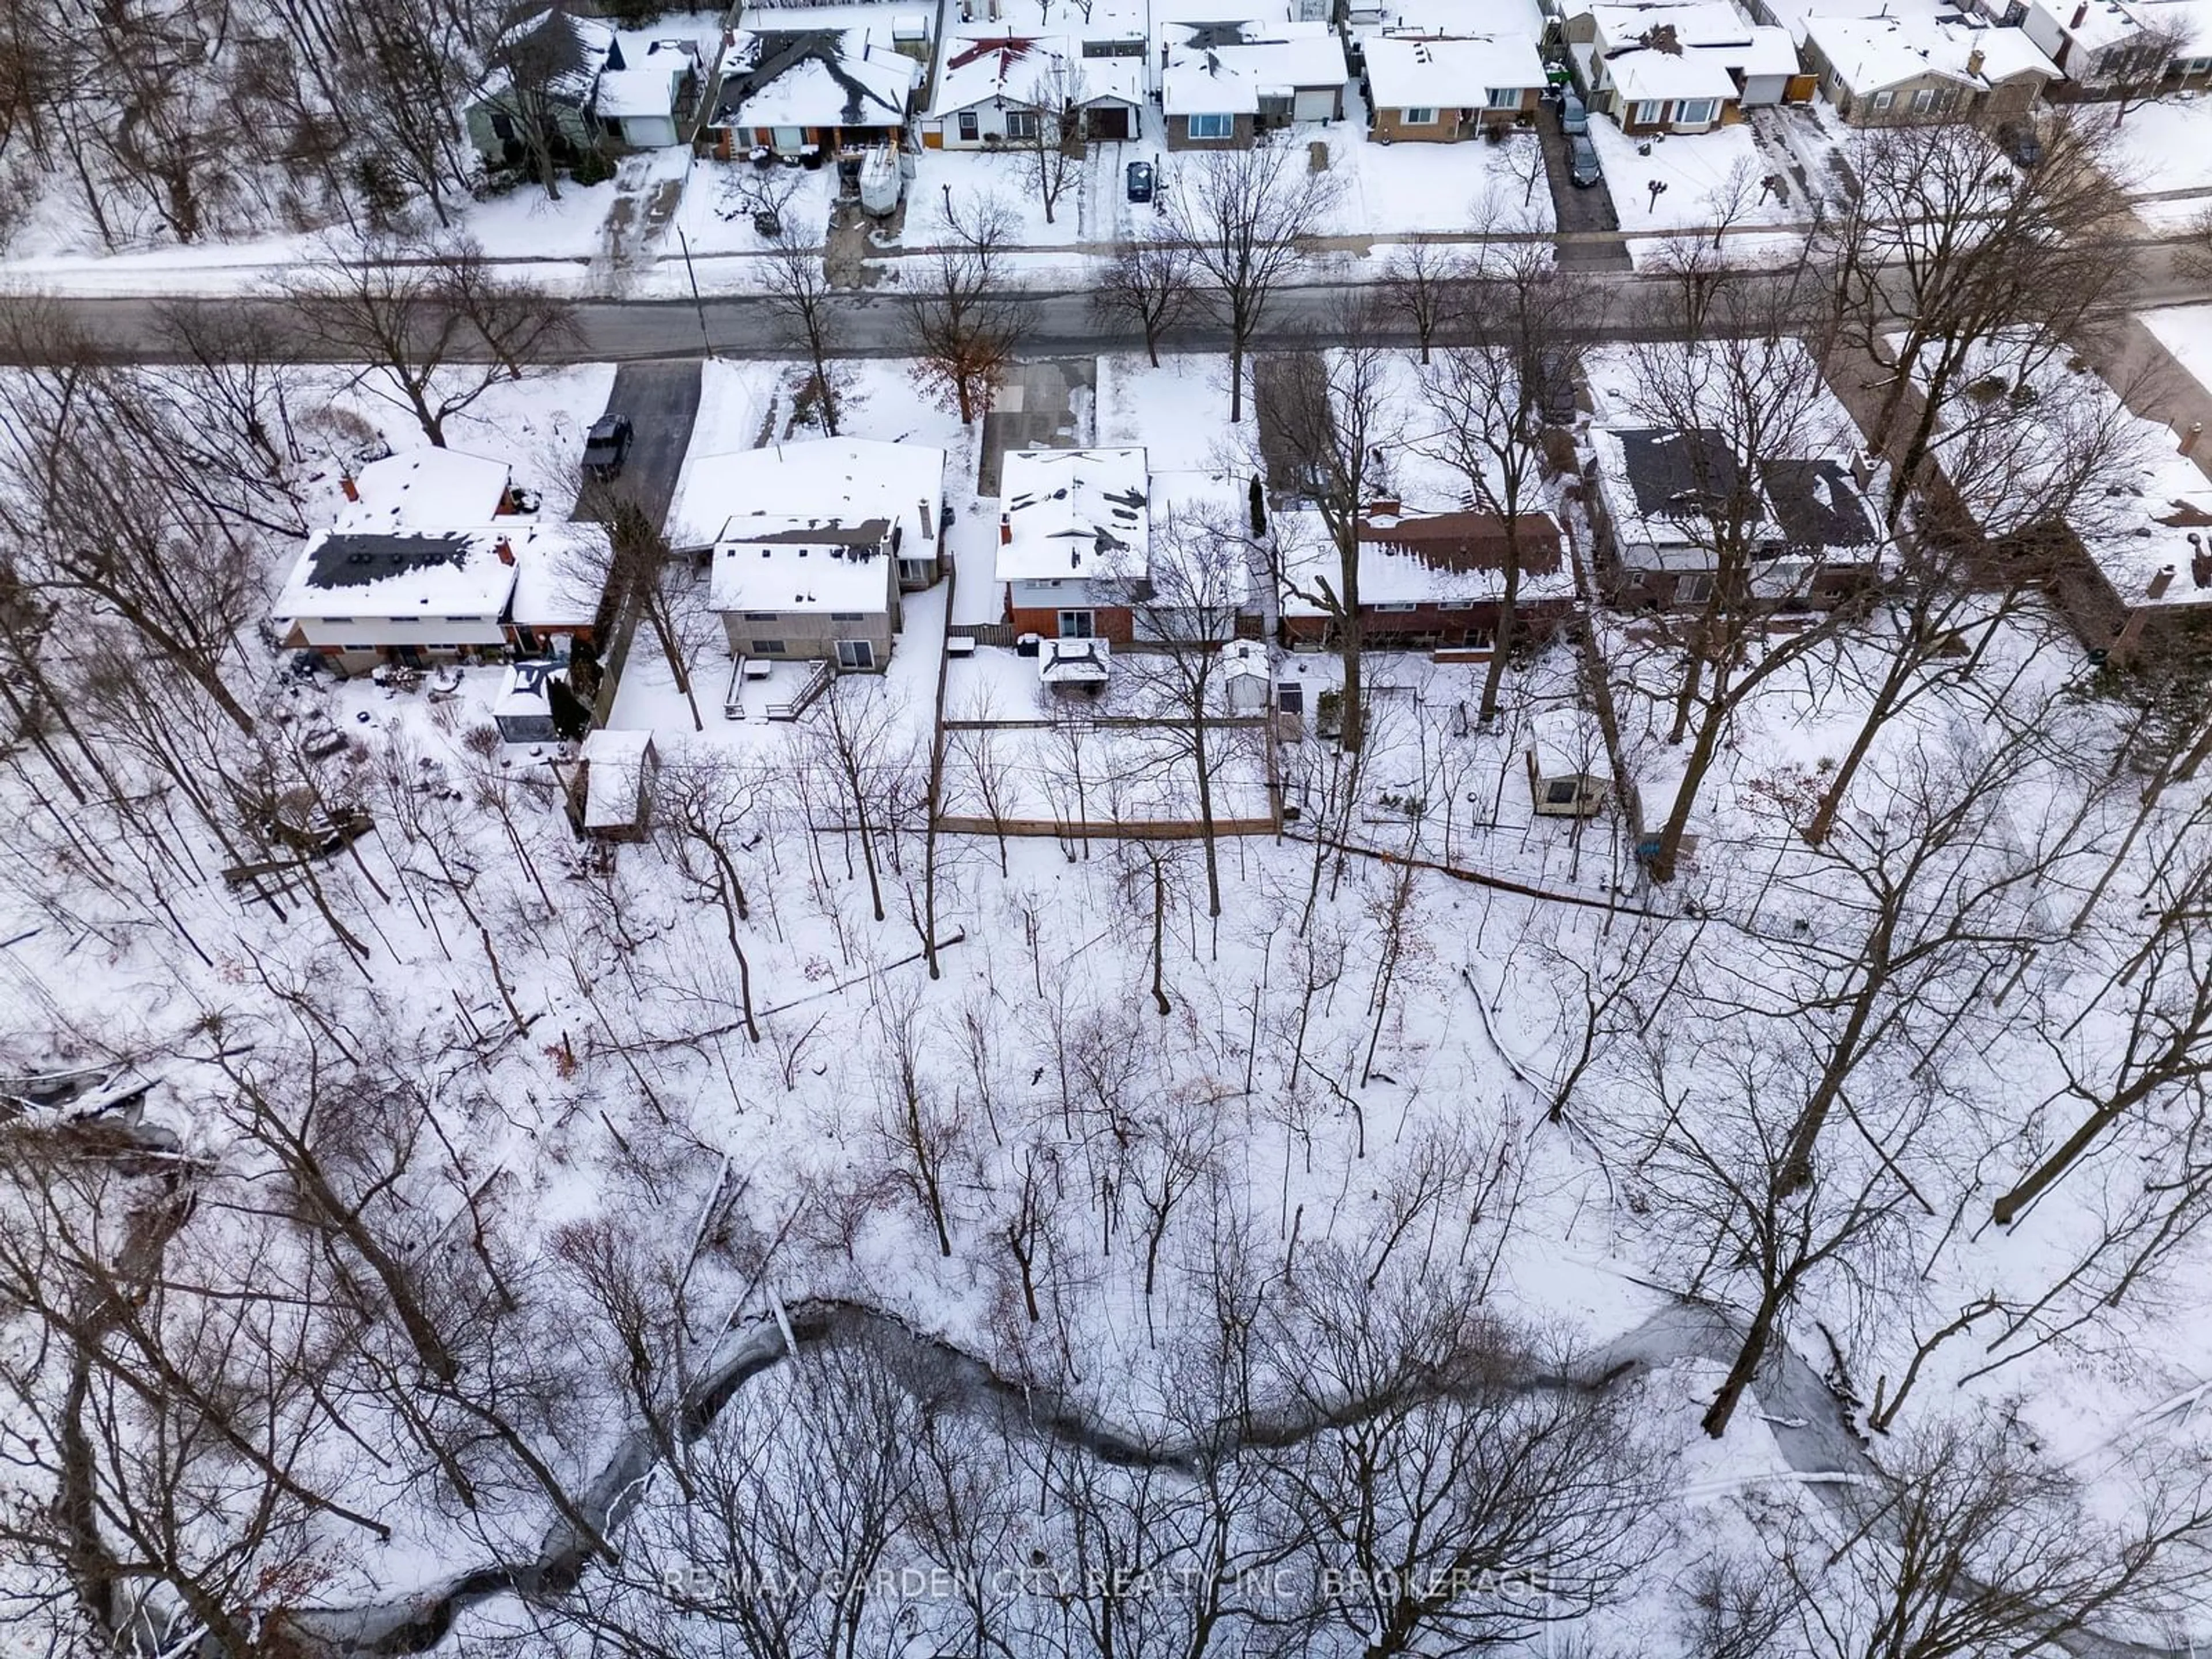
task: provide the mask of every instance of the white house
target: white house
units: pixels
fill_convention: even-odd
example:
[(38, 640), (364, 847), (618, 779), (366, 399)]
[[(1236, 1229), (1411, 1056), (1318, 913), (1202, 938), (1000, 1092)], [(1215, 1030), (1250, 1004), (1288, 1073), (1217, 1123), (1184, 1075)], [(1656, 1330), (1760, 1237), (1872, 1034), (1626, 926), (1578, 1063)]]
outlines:
[(2212, 0), (2026, 0), (2020, 26), (2030, 39), (2067, 76), (2094, 89), (2124, 75), (2141, 75), (2144, 52), (2154, 52), (2165, 59), (2162, 77), (2176, 86), (2201, 85), (2212, 79)]
[(696, 48), (690, 42), (654, 42), (632, 66), (605, 70), (599, 77), (593, 110), (609, 135), (635, 149), (667, 148), (681, 141), (675, 111), (683, 87), (698, 70)]
[(1158, 27), (1162, 102), (1170, 149), (1250, 145), (1254, 134), (1297, 122), (1321, 122), (1341, 118), (1349, 73), (1341, 39), (1330, 24), (1306, 21), (1248, 21), (1222, 23), (1168, 22)]
[(1594, 107), (1613, 117), (1627, 133), (1698, 131), (1736, 118), (1741, 107), (1771, 105), (1810, 95), (1810, 80), (1801, 75), (1796, 46), (1785, 28), (1753, 23), (1725, 0), (1698, 0), (1693, 4), (1596, 5), (1577, 14), (1567, 24), (1569, 44)]
[(770, 514), (800, 521), (833, 519), (850, 523), (880, 518), (896, 535), (898, 586), (906, 592), (931, 586), (941, 573), (940, 528), (944, 503), (945, 451), (925, 445), (837, 437), (773, 445), (757, 449), (687, 456), (667, 520), (667, 538), (676, 551), (697, 554), (730, 538), (732, 520)]
[(921, 128), (925, 148), (969, 149), (1035, 141), (1042, 121), (1064, 100), (1080, 112), (1081, 137), (1087, 142), (1127, 141), (1144, 137), (1145, 65), (1141, 57), (1086, 57), (1081, 42), (1069, 36), (1031, 36), (1001, 27), (979, 33), (972, 24), (945, 40), (935, 87)]

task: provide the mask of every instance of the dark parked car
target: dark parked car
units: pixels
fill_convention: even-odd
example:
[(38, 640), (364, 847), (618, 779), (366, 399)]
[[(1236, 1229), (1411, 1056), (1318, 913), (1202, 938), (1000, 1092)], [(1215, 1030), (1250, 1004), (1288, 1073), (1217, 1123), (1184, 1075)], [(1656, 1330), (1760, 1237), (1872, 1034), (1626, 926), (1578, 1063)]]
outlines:
[(587, 477), (608, 483), (619, 477), (634, 437), (632, 423), (627, 416), (610, 413), (602, 416), (589, 430), (582, 463)]
[(1561, 129), (1568, 136), (1586, 135), (1589, 130), (1587, 109), (1580, 99), (1571, 89), (1561, 88), (1559, 103)]
[(1136, 204), (1150, 203), (1153, 200), (1155, 192), (1155, 169), (1152, 163), (1139, 161), (1128, 163), (1126, 169), (1126, 193), (1127, 201)]
[(2044, 151), (2032, 124), (2025, 121), (2008, 122), (1999, 126), (1996, 132), (1997, 141), (2004, 154), (2017, 165), (2024, 168), (2035, 167), (2043, 158)]
[(1595, 145), (1585, 133), (1568, 139), (1571, 182), (1576, 186), (1588, 188), (1601, 182), (1602, 174)]

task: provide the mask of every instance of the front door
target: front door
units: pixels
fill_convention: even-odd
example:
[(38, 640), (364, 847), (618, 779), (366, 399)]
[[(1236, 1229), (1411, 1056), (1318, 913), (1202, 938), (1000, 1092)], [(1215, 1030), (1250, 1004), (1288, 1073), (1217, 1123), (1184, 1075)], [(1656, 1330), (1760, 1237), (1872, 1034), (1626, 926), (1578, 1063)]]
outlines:
[(875, 667), (872, 643), (867, 641), (837, 641), (836, 644), (836, 660), (840, 669), (854, 671), (871, 671)]
[(1095, 636), (1094, 612), (1087, 610), (1069, 610), (1058, 612), (1058, 636), (1064, 639), (1088, 639)]

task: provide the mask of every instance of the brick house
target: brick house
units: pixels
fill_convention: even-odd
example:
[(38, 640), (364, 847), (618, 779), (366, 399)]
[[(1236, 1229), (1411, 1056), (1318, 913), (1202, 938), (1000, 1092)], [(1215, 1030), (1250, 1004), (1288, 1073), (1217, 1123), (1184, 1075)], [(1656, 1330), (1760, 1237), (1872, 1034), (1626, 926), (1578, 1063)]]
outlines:
[(1015, 632), (1048, 638), (1097, 638), (1127, 645), (1134, 632), (1127, 584), (1146, 580), (1150, 556), (1150, 488), (1146, 451), (1141, 448), (1012, 451), (1003, 457), (995, 576), (1006, 589), (1004, 620)]
[(1547, 82), (1542, 60), (1533, 40), (1519, 35), (1419, 39), (1383, 34), (1366, 42), (1365, 57), (1375, 137), (1392, 142), (1451, 142), (1476, 137), (1486, 128), (1509, 126), (1534, 118)]
[(843, 150), (900, 144), (924, 73), (922, 64), (867, 28), (759, 33), (732, 32), (726, 36), (718, 87), (706, 127), (714, 133), (715, 154), (726, 161), (758, 149), (780, 157), (833, 156)]
[[(1505, 523), (1495, 515), (1473, 511), (1405, 515), (1395, 502), (1376, 502), (1358, 525), (1360, 619), (1364, 641), (1378, 650), (1436, 650), (1459, 659), (1485, 660), (1496, 639), (1508, 553)], [(1285, 644), (1325, 647), (1334, 636), (1334, 619), (1317, 597), (1324, 582), (1334, 584), (1340, 562), (1336, 549), (1310, 515), (1290, 514), (1279, 520), (1285, 543), (1281, 631)], [(1559, 524), (1548, 514), (1529, 514), (1518, 525), (1520, 575), (1513, 615), (1522, 639), (1546, 635), (1571, 613), (1575, 599), (1572, 573), (1565, 559)]]
[(1826, 96), (1846, 121), (1856, 125), (1881, 125), (1946, 119), (1964, 114), (1987, 122), (2019, 118), (2030, 112), (2050, 82), (2063, 77), (2059, 70), (2021, 28), (1970, 26), (1957, 19), (1815, 16), (1807, 20), (1803, 56)]

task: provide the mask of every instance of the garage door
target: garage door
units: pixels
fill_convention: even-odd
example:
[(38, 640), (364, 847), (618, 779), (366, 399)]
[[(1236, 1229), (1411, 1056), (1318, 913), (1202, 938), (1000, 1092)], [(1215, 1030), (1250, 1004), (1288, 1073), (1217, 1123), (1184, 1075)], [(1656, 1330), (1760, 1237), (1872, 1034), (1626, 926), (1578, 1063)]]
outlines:
[(1339, 94), (1335, 89), (1300, 89), (1296, 92), (1293, 107), (1293, 119), (1302, 122), (1328, 121), (1335, 118)]
[(1134, 137), (1131, 128), (1132, 111), (1124, 106), (1106, 105), (1094, 107), (1086, 112), (1088, 137), (1094, 141), (1112, 142), (1126, 141)]

